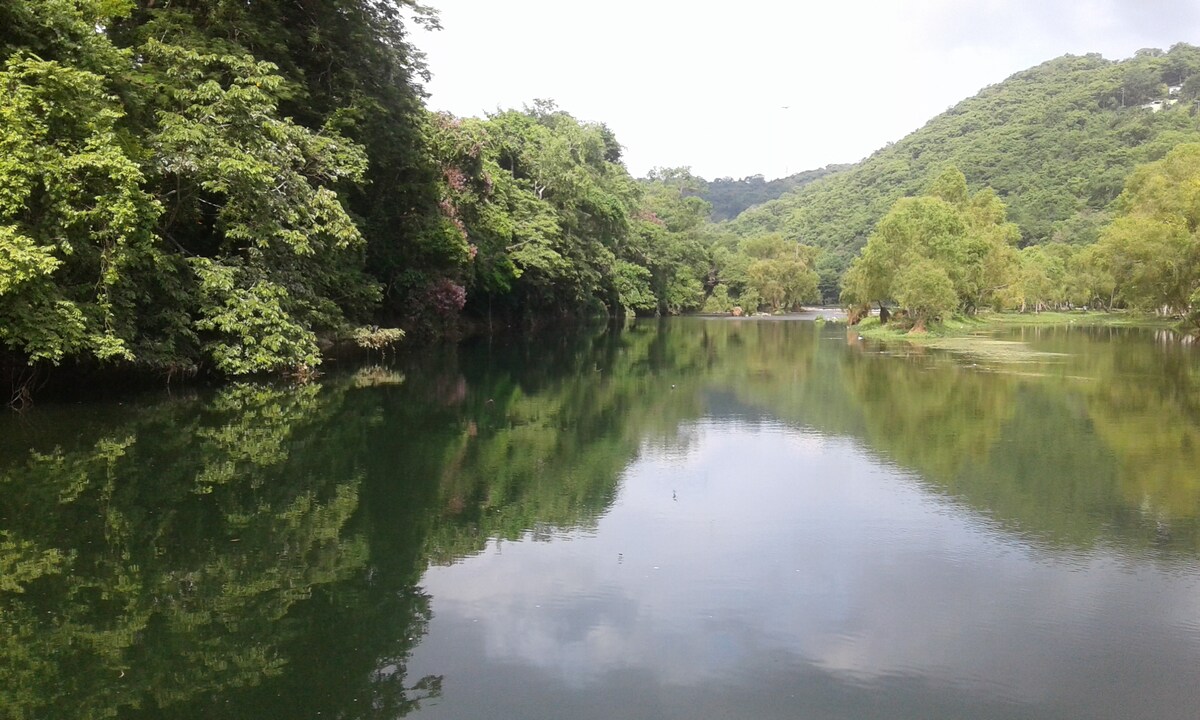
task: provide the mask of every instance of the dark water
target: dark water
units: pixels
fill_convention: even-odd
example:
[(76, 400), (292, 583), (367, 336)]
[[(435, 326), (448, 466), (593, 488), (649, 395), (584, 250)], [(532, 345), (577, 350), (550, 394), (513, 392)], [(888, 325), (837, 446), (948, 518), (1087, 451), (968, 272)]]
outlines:
[(1158, 333), (1107, 330), (1030, 329), (948, 351), (896, 352), (813, 322), (680, 320), (520, 343), (475, 345), (327, 378), (304, 388), (235, 385), (216, 392), (133, 399), (123, 404), (44, 405), (0, 420), (0, 718), (994, 718), (1197, 718), (1200, 710), (1200, 350)]

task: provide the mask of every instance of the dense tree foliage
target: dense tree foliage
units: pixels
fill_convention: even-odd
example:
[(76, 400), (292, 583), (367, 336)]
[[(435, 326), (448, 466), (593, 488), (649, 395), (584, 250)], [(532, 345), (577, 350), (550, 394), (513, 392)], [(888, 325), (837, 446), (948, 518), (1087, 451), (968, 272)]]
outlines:
[(1008, 288), (1016, 261), (1017, 226), (1006, 221), (1005, 207), (992, 191), (986, 189), (969, 196), (964, 175), (951, 166), (932, 183), (927, 196), (900, 199), (878, 225), (860, 256), (852, 264), (844, 280), (843, 299), (847, 304), (861, 307), (876, 303), (894, 302), (909, 314), (915, 328), (922, 330), (927, 322), (957, 311), (970, 312), (992, 304), (998, 292)]
[[(722, 235), (709, 223), (704, 181), (681, 172), (635, 182), (621, 162), (621, 146), (605, 125), (580, 122), (548, 101), (474, 120), (429, 113), (422, 102), (420, 54), (409, 45), (407, 24), (437, 25), (432, 12), (410, 1), (315, 0), (301, 12), (281, 0), (241, 4), (216, 0), (83, 2), (40, 0), (0, 7), (7, 34), (0, 41), (0, 150), (0, 337), (10, 378), (45, 363), (123, 364), (175, 373), (207, 368), (229, 375), (305, 370), (319, 364), (325, 344), (345, 339), (376, 349), (402, 336), (388, 324), (431, 336), (453, 333), (463, 314), (508, 324), (553, 315), (676, 313), (701, 309), (721, 280), (714, 255)], [(793, 249), (791, 258), (759, 257), (751, 280), (741, 263), (724, 285), (761, 293), (745, 300), (777, 308), (811, 295), (785, 274), (812, 264), (814, 254)]]
[(842, 296), (844, 304), (861, 309), (873, 302), (894, 302), (911, 313), (915, 326), (922, 327), (927, 320), (955, 312), (973, 312), (984, 305), (1023, 311), (1053, 308), (1126, 306), (1185, 318), (1192, 329), (1200, 324), (1200, 213), (1200, 143), (1178, 145), (1163, 159), (1137, 167), (1112, 207), (1113, 221), (1098, 230), (1099, 240), (1086, 246), (1055, 242), (1014, 249), (1019, 235), (1015, 225), (1004, 221), (1006, 209), (989, 189), (968, 198), (965, 179), (954, 167), (947, 170), (931, 185), (930, 196), (900, 199), (878, 225), (860, 256), (853, 261), (846, 275)]
[(10, 375), (27, 365), (85, 360), (187, 372), (206, 366), (226, 374), (303, 369), (320, 363), (322, 342), (352, 337), (373, 347), (400, 336), (395, 330), (353, 330), (356, 324), (386, 323), (435, 334), (451, 331), (463, 309), (490, 317), (494, 307), (508, 320), (552, 313), (671, 312), (697, 308), (704, 301), (706, 257), (691, 234), (702, 220), (680, 216), (661, 222), (654, 213), (676, 200), (697, 216), (708, 212), (702, 201), (652, 197), (641, 207), (642, 189), (620, 163), (620, 147), (607, 127), (579, 122), (548, 102), (474, 121), (429, 114), (421, 104), (419, 56), (408, 44), (404, 17), (434, 23), (429, 12), (411, 3), (323, 0), (298, 13), (282, 2), (83, 3), (43, 0), (2, 6), (7, 31), (0, 43), (0, 149), (0, 331)]
[(471, 261), (463, 267), (463, 281), (473, 304), (490, 307), (497, 303), (514, 312), (581, 311), (598, 302), (606, 307), (621, 304), (613, 280), (615, 267), (630, 232), (631, 216), (637, 197), (637, 187), (619, 161), (621, 149), (605, 126), (581, 123), (546, 101), (521, 111), (506, 111), (482, 120), (436, 116), (432, 120), (438, 158), (443, 168), (444, 193), (443, 209)]
[(1015, 249), (1017, 234), (1014, 224), (1004, 222), (1004, 207), (989, 190), (980, 191), (967, 201), (965, 179), (952, 167), (932, 185), (931, 196), (900, 199), (881, 222), (845, 277), (843, 302), (860, 308), (873, 302), (891, 301), (912, 312), (916, 326), (933, 317), (956, 312), (970, 312), (987, 305), (1020, 311), (1121, 305), (1185, 318), (1195, 328), (1200, 300), (1200, 198), (1200, 144), (1183, 144), (1161, 160), (1137, 167), (1113, 206), (1114, 220), (1099, 230), (1099, 241), (1084, 246), (1055, 242)]
[(1200, 320), (1200, 143), (1179, 146), (1162, 160), (1138, 168), (1130, 177), (1123, 192), (1115, 204), (1116, 219), (1104, 231), (1095, 249), (1101, 266), (1109, 272), (1118, 296), (1134, 307), (1163, 310), (1178, 315), (1188, 314), (1192, 326)]
[[(318, 333), (337, 334), (370, 317), (380, 298), (383, 277), (365, 273), (366, 223), (342, 189), (368, 186), (368, 141), (349, 119), (356, 107), (349, 97), (320, 96), (320, 80), (290, 60), (321, 61), (323, 72), (356, 76), (361, 84), (383, 80), (416, 99), (416, 88), (405, 82), (403, 58), (388, 77), (371, 77), (367, 59), (381, 49), (402, 52), (398, 15), (369, 3), (316, 3), (312, 14), (285, 13), (281, 4), (171, 3), (39, 1), (5, 5), (4, 71), (0, 74), (0, 144), (5, 149), (0, 174), (0, 256), (5, 278), (0, 291), (0, 335), (15, 364), (87, 359), (136, 363), (144, 367), (189, 370), (203, 363), (228, 374), (299, 368), (319, 363)], [(363, 34), (371, 39), (355, 51), (321, 37), (317, 28)], [(352, 83), (333, 81), (338, 93), (351, 91)], [(401, 127), (394, 107), (386, 126)], [(421, 116), (419, 102), (403, 110)]]

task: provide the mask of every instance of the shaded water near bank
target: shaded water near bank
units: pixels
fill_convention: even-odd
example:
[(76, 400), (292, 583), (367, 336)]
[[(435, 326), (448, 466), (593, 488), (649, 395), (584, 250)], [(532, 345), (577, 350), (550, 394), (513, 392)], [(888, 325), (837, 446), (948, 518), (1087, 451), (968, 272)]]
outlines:
[(466, 346), (338, 374), (303, 388), (236, 385), (205, 393), (38, 407), (0, 420), (0, 718), (106, 718), (734, 718), (1195, 718), (1200, 691), (1200, 354), (1161, 333), (1116, 329), (1027, 328), (939, 351), (864, 342), (842, 325), (798, 321), (679, 319), (610, 332)]

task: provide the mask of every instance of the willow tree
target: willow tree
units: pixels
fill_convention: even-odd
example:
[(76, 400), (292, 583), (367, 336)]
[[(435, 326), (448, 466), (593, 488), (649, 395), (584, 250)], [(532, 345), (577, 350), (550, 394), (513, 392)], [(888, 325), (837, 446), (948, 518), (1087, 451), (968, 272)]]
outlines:
[(860, 308), (875, 303), (895, 302), (909, 313), (916, 329), (955, 312), (971, 313), (993, 301), (997, 293), (1009, 284), (1016, 264), (1015, 245), (1020, 236), (1016, 226), (1006, 221), (1004, 205), (989, 188), (970, 195), (962, 172), (950, 166), (932, 182), (925, 196), (899, 199), (874, 230), (861, 254), (854, 260), (843, 282), (843, 303)]
[(745, 270), (747, 283), (771, 310), (790, 309), (807, 302), (816, 302), (820, 297), (818, 287), (819, 277), (814, 269), (817, 253), (815, 248), (788, 241), (779, 232), (743, 239), (738, 250), (750, 258)]
[(1119, 296), (1133, 307), (1164, 310), (1170, 313), (1188, 316), (1190, 325), (1200, 325), (1200, 223), (1200, 144), (1185, 144), (1176, 148), (1161, 160), (1141, 166), (1129, 177), (1124, 190), (1116, 202), (1116, 217), (1102, 234), (1098, 249), (1107, 260), (1107, 269), (1112, 273)]

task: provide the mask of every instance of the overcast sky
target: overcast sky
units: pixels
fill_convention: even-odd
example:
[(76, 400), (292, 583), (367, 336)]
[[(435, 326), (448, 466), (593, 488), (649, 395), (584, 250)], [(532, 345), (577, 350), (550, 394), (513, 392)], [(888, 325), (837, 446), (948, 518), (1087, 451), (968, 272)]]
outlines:
[(772, 178), (833, 163), (857, 161), (888, 142), (899, 139), (960, 100), (1023, 69), (1066, 53), (1100, 52), (1109, 59), (1125, 58), (1141, 47), (1167, 48), (1180, 40), (1200, 45), (1200, 2), (1189, 0), (748, 0), (721, 3), (674, 0), (428, 0), (440, 11), (442, 31), (414, 31), (413, 41), (424, 51), (434, 80), (428, 85), (431, 108), (473, 116), (549, 98), (580, 119), (607, 123), (625, 147), (626, 165), (638, 177), (654, 167), (688, 166), (706, 178), (760, 174)]

